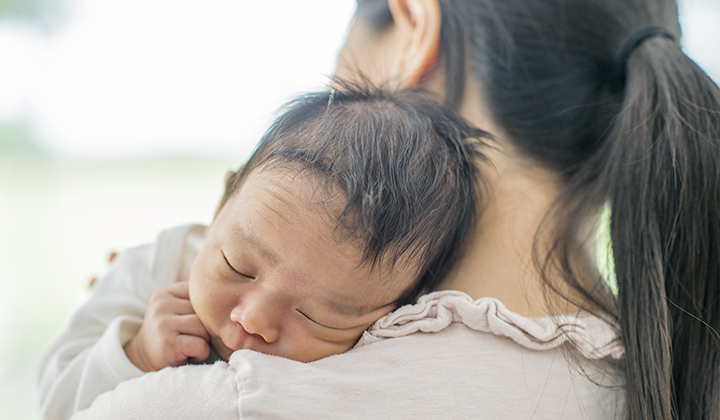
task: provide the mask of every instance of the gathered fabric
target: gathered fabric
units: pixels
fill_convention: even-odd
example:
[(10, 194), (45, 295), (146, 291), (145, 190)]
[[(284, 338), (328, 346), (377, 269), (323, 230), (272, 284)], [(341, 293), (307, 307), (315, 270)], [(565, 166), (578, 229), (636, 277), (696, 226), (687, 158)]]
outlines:
[(403, 306), (385, 316), (372, 325), (362, 336), (356, 347), (362, 346), (385, 339), (404, 336), (418, 332), (427, 333), (436, 333), (455, 323), (460, 323), (475, 331), (507, 337), (523, 347), (538, 350), (546, 350), (558, 347), (566, 343), (571, 343), (586, 358), (592, 360), (607, 358), (620, 359), (625, 352), (612, 324), (586, 312), (573, 315), (562, 315), (528, 318), (508, 310), (501, 301), (493, 298), (483, 298), (473, 301), (469, 295), (459, 291), (450, 290), (430, 293), (420, 297), (416, 304)]

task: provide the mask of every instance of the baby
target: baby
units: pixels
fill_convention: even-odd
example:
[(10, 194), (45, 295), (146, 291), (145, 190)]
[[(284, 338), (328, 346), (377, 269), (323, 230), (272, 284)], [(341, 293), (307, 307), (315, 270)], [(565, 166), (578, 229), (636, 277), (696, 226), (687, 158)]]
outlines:
[[(436, 287), (457, 255), (465, 237), (473, 226), (480, 187), (476, 164), (483, 157), (477, 150), (485, 133), (469, 126), (456, 114), (409, 90), (394, 91), (347, 86), (340, 90), (310, 94), (291, 102), (265, 135), (249, 161), (226, 180), (226, 192), (188, 276), (153, 293), (139, 329), (129, 340), (120, 339), (128, 359), (145, 373), (192, 362), (227, 360), (235, 350), (249, 349), (306, 363), (351, 349), (370, 324), (397, 307)], [(53, 351), (59, 355), (62, 342), (71, 342), (76, 318), (47, 354), (40, 387), (56, 388), (66, 375), (61, 369), (82, 369), (82, 363), (69, 360), (51, 374)], [(95, 345), (83, 337), (86, 348)]]

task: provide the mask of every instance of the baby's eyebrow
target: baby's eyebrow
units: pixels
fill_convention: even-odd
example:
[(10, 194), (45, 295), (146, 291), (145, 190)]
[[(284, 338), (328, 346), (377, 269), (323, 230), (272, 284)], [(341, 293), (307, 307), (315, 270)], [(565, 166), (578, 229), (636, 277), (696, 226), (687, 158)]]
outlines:
[(274, 264), (276, 264), (278, 260), (276, 254), (270, 250), (267, 244), (250, 230), (243, 226), (237, 226), (232, 230), (235, 237), (241, 241), (246, 242), (252, 246), (262, 257)]

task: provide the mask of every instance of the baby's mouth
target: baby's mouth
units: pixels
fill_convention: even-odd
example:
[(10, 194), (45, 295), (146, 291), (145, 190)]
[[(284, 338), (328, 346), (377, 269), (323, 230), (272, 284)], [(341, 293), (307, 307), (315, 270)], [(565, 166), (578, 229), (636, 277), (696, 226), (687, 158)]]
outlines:
[(222, 337), (222, 341), (225, 347), (232, 351), (236, 351), (242, 349), (253, 349), (257, 336), (246, 331), (242, 325), (238, 323), (234, 323), (232, 328), (227, 331), (223, 331), (227, 333)]
[(226, 346), (221, 338), (217, 336), (212, 336), (210, 342), (211, 349), (223, 360), (227, 362), (230, 356), (234, 351)]

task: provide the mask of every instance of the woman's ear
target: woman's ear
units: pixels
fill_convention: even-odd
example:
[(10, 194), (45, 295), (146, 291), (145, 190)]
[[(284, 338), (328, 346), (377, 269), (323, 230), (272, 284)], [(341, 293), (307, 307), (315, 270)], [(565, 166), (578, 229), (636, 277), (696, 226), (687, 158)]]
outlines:
[(396, 31), (398, 54), (394, 60), (392, 73), (398, 76), (403, 86), (411, 86), (419, 84), (432, 75), (439, 58), (440, 48), (441, 13), (438, 0), (388, 0)]

